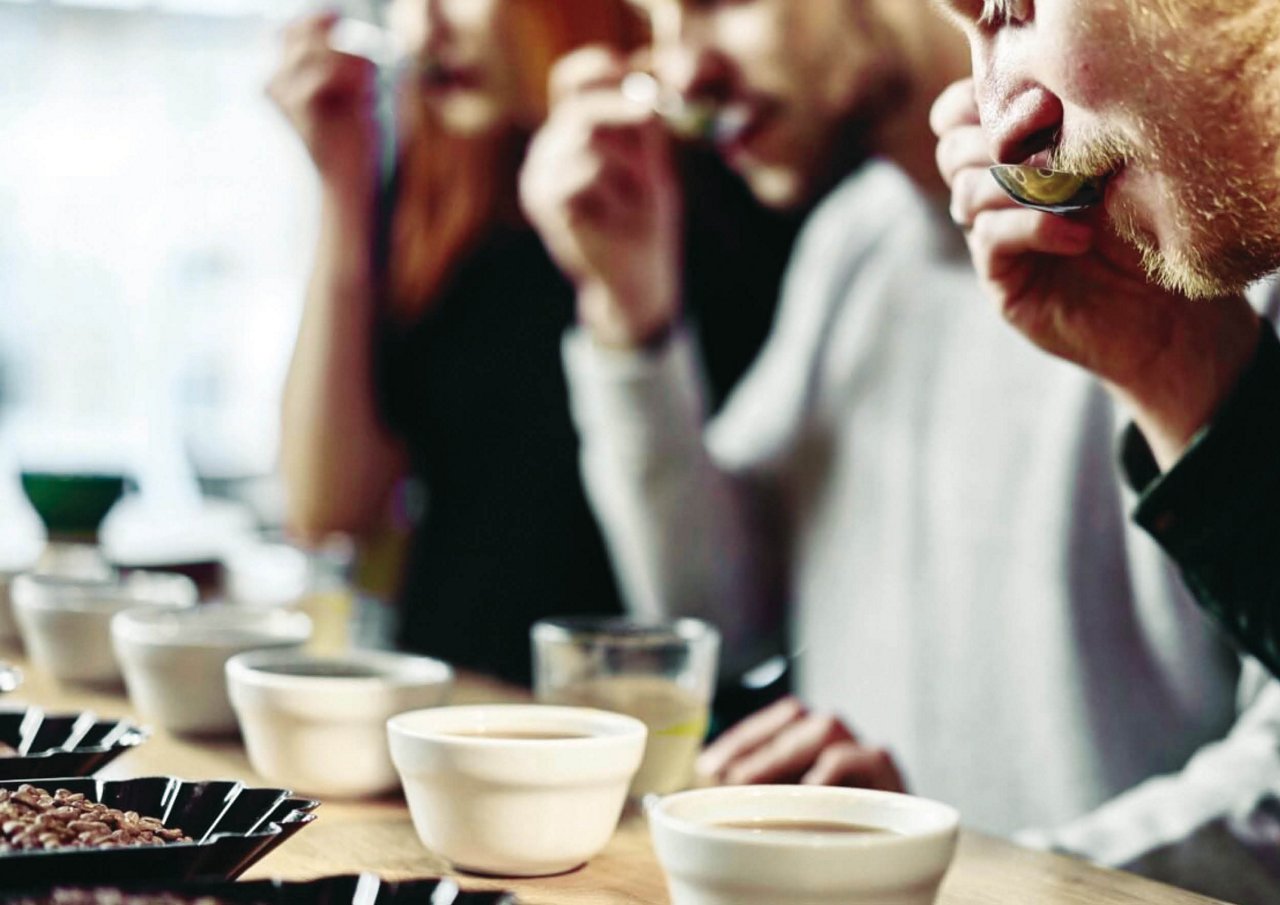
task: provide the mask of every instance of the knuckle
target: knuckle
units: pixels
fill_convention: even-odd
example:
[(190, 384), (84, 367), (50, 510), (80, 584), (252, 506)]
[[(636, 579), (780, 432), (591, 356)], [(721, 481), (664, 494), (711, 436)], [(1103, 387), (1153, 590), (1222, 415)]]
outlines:
[(881, 769), (886, 768), (892, 768), (894, 765), (894, 759), (891, 753), (888, 749), (881, 747), (874, 747), (876, 748), (865, 749), (866, 756), (873, 767)]
[(779, 714), (788, 715), (793, 718), (803, 717), (807, 712), (807, 708), (801, 700), (794, 696), (788, 696), (783, 698), (773, 706)]
[(979, 211), (971, 218), (971, 228), (968, 236), (969, 244), (975, 260), (980, 259), (987, 260), (993, 255), (998, 236), (997, 231), (998, 224), (997, 216), (994, 212), (986, 211)]
[(606, 76), (616, 70), (619, 64), (616, 53), (604, 45), (589, 45), (578, 49), (565, 55), (552, 66), (548, 82), (550, 92), (553, 97), (562, 97), (576, 93), (590, 83)]
[(812, 717), (814, 730), (824, 738), (831, 738), (840, 734), (843, 727), (839, 719), (835, 715), (823, 713), (825, 714), (817, 714)]

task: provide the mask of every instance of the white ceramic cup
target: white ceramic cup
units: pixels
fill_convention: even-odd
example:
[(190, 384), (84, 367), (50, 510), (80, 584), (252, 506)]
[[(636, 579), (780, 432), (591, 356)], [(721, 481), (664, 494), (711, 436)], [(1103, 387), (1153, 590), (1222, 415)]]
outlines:
[(349, 798), (375, 795), (396, 789), (399, 781), (389, 755), (385, 727), (388, 717), (407, 710), (436, 706), (444, 701), (452, 684), (452, 670), (446, 663), (426, 657), (378, 651), (352, 651), (341, 656), (323, 657), (300, 651), (257, 651), (232, 657), (226, 664), (227, 687), (253, 769), (269, 781), (304, 794)]
[[(673, 905), (931, 905), (952, 858), (958, 834), (959, 812), (944, 804), (912, 796), (870, 790), (803, 786), (742, 786), (694, 790), (661, 798), (648, 811), (655, 851), (667, 878)], [(851, 834), (729, 828), (721, 824), (757, 821), (802, 821), (848, 823), (890, 830), (883, 834)]]
[(237, 722), (226, 691), (225, 664), (232, 656), (255, 649), (299, 648), (311, 636), (311, 621), (305, 614), (281, 609), (264, 609), (222, 604), (212, 604), (178, 610), (135, 609), (116, 614), (111, 623), (112, 641), (130, 699), (142, 717), (172, 732), (191, 734), (228, 734), (236, 732)]
[(13, 614), (10, 591), (12, 582), (16, 576), (14, 572), (0, 571), (0, 648), (13, 649), (20, 647), (21, 642), (19, 630)]
[[(535, 876), (562, 873), (584, 864), (607, 844), (618, 824), (629, 783), (641, 763), (647, 731), (642, 721), (624, 715), (584, 708), (531, 705), (483, 705), (445, 708), (401, 714), (387, 722), (392, 758), (400, 774), (416, 831), (425, 846), (463, 870), (505, 876)], [(530, 738), (530, 733), (561, 737)]]
[(33, 665), (62, 681), (117, 685), (123, 677), (112, 649), (110, 626), (112, 618), (124, 610), (140, 607), (193, 607), (198, 597), (195, 585), (185, 577), (158, 573), (135, 572), (123, 578), (83, 579), (31, 573), (21, 575), (14, 579), (11, 589), (14, 616)]

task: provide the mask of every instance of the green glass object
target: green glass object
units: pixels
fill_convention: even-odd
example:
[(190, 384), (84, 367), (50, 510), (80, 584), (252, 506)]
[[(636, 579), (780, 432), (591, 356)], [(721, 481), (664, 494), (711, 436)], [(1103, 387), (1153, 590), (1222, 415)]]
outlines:
[(21, 482), (25, 493), (38, 515), (42, 520), (51, 539), (96, 539), (101, 523), (109, 511), (124, 494), (125, 478), (119, 474), (62, 473), (27, 471), (21, 473)]

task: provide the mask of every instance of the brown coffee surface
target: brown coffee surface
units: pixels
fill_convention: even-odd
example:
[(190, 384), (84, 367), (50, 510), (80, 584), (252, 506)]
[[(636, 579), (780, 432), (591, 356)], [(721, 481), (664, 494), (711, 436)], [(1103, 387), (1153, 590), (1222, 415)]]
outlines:
[(311, 663), (286, 663), (254, 667), (257, 671), (269, 674), (316, 678), (350, 678), (355, 679), (380, 678), (385, 674), (372, 668), (354, 664), (313, 662)]
[(554, 732), (534, 730), (461, 730), (447, 733), (452, 736), (465, 737), (515, 740), (543, 740), (547, 741), (581, 739), (593, 737), (587, 733)]
[(719, 828), (739, 829), (762, 833), (783, 832), (836, 835), (901, 835), (895, 831), (887, 828), (849, 822), (797, 819), (761, 819), (757, 820), (726, 821), (712, 824)]

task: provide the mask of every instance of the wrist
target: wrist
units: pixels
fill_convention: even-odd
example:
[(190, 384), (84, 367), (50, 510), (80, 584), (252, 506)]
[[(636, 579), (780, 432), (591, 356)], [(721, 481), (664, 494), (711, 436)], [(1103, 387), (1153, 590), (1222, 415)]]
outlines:
[(376, 194), (374, 179), (335, 179), (322, 177), (320, 185), (322, 209), (348, 217), (364, 217), (372, 215)]
[(641, 304), (623, 301), (609, 288), (598, 284), (588, 284), (580, 287), (578, 294), (578, 309), (580, 322), (596, 344), (607, 348), (625, 350), (641, 350), (655, 348), (663, 344), (674, 328), (678, 306), (672, 303), (655, 303)]
[(1231, 395), (1256, 353), (1262, 322), (1243, 297), (1237, 299), (1196, 302), (1196, 319), (1124, 385), (1109, 385), (1115, 395), (1128, 407), (1162, 471), (1172, 467), (1199, 433), (1209, 425), (1218, 410)]

